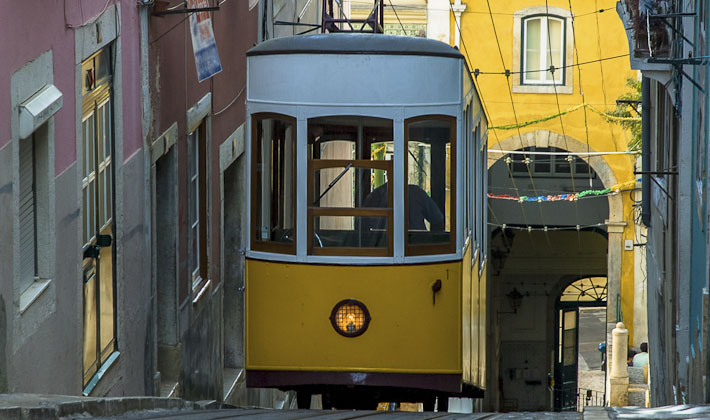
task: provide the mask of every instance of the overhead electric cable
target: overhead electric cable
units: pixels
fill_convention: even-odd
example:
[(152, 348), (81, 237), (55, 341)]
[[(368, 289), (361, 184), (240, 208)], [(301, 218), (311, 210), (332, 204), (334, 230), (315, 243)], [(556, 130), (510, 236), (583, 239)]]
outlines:
[[(570, 149), (568, 143), (560, 106), (556, 80), (555, 79), (555, 68), (553, 63), (551, 39), (549, 31), (549, 5), (548, 0), (545, 0), (546, 15), (547, 23), (547, 39), (550, 70), (553, 82), (552, 84), (556, 102), (562, 134), (565, 145), (565, 150), (569, 151)], [(570, 165), (569, 175), (570, 173), (572, 192), (576, 195), (575, 167), (573, 164), (574, 159), (570, 154), (566, 158)], [(575, 217), (578, 225), (580, 220), (580, 216), (577, 201), (574, 200)], [(560, 53), (561, 62), (566, 52), (566, 45), (563, 45)], [(564, 80), (565, 74), (564, 75), (565, 70), (561, 70), (564, 72), (560, 75), (560, 81)], [(581, 246), (581, 237), (578, 233), (578, 239)], [(564, 28), (559, 29), (564, 30)]]
[[(579, 52), (577, 47), (576, 38), (575, 16), (572, 10), (571, 0), (568, 0), (569, 11), (571, 16), (572, 32), (573, 43), (574, 51), (574, 56), (579, 64)], [(589, 132), (589, 128), (587, 115), (586, 108), (584, 110), (585, 138), (588, 153), (590, 151)], [(581, 70), (580, 66), (577, 66), (578, 74), (579, 91), (582, 98), (583, 103), (586, 103), (586, 100), (582, 84)], [(591, 187), (591, 165), (587, 165), (589, 173), (590, 185)]]
[[(478, 71), (479, 75), (506, 75), (529, 73), (534, 73), (545, 72), (549, 71), (549, 67), (545, 69), (527, 70), (515, 71), (507, 70), (502, 72), (490, 71)], [(583, 62), (579, 62), (576, 64), (567, 64), (559, 68), (563, 69), (590, 64), (598, 63), (599, 62), (628, 57), (630, 55), (627, 53), (618, 55), (615, 56), (605, 57), (593, 60)]]
[[(490, 18), (501, 62), (503, 69), (506, 69), (505, 62), (502, 51), (490, 4), (490, 0), (486, 0)], [(526, 166), (533, 190), (537, 196), (538, 195), (536, 185), (530, 169), (529, 159), (524, 155), (525, 149), (522, 139), (522, 135), (519, 128), (517, 129), (518, 135), (518, 139), (521, 145), (521, 149), (526, 160)], [(511, 105), (516, 125), (518, 124), (518, 119), (514, 101), (510, 84), (510, 72), (506, 76), (506, 86), (508, 90)], [(545, 224), (544, 215), (542, 211), (542, 207), (538, 206), (542, 223)], [(510, 179), (514, 180), (510, 166), (510, 164), (506, 164), (510, 174)], [(548, 245), (552, 248), (549, 238), (546, 234)]]
[[(601, 85), (603, 97), (605, 104), (607, 101), (607, 95), (604, 74), (604, 70), (602, 61), (600, 60), (599, 63), (601, 81)], [(597, 44), (599, 56), (600, 58), (602, 57), (601, 40), (601, 33), (598, 14), (595, 17), (597, 29)], [(618, 150), (618, 146), (614, 132), (613, 127), (609, 127), (610, 132), (615, 149)], [(598, 0), (594, 0), (596, 8), (598, 5)]]
[[(566, 156), (571, 154), (581, 156), (593, 156), (612, 155), (635, 154), (640, 154), (640, 151), (615, 151), (593, 152), (590, 151), (586, 152), (579, 152), (569, 151), (563, 152), (541, 151), (526, 151), (525, 153), (529, 155), (537, 155), (560, 156)], [(506, 154), (522, 154), (522, 151), (506, 150), (494, 149), (490, 149), (491, 152)]]
[[(492, 119), (487, 107), (484, 97), (476, 76), (476, 77), (473, 77), (473, 82), (479, 97), (485, 115), (487, 116), (488, 124), (492, 126)], [(469, 51), (467, 47), (458, 21), (454, 20), (456, 29), (459, 33), (459, 38), (463, 48), (467, 62), (469, 63), (469, 69), (472, 62), (469, 55)], [(521, 193), (520, 192), (513, 177), (509, 166), (506, 164), (512, 182), (517, 194)], [(527, 218), (523, 204), (521, 202), (520, 205), (521, 211), (524, 219), (527, 224)], [(497, 143), (501, 143), (497, 133), (494, 129), (493, 132)], [(451, 3), (449, 4), (452, 15), (454, 12), (453, 7)], [(491, 208), (491, 212), (496, 219), (497, 217)], [(486, 162), (480, 162), (481, 166)], [(490, 208), (490, 203), (488, 203), (488, 207)], [(488, 188), (487, 184), (484, 188)]]

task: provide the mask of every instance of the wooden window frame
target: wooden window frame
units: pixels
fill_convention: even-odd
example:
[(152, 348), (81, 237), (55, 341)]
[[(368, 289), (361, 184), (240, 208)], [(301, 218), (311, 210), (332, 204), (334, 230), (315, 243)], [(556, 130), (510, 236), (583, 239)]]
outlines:
[[(250, 176), (251, 180), (250, 207), (251, 221), (250, 226), (249, 241), (251, 250), (274, 253), (295, 255), (297, 251), (297, 239), (298, 221), (296, 218), (297, 194), (297, 172), (298, 126), (296, 118), (283, 114), (263, 112), (265, 113), (259, 113), (251, 114), (251, 172)], [(257, 212), (259, 208), (256, 198), (257, 196), (257, 188), (261, 189), (261, 185), (257, 185), (257, 166), (260, 158), (257, 154), (257, 135), (256, 122), (261, 120), (276, 119), (291, 124), (293, 128), (293, 134), (292, 138), (293, 146), (293, 165), (292, 188), (293, 194), (292, 207), (293, 233), (292, 231), (293, 241), (291, 244), (281, 243), (271, 241), (255, 240), (255, 234), (257, 231)]]
[[(456, 252), (457, 234), (456, 213), (457, 201), (457, 144), (458, 140), (457, 125), (457, 118), (452, 116), (436, 114), (431, 115), (425, 115), (409, 118), (404, 121), (404, 143), (405, 153), (403, 178), (404, 186), (404, 238), (405, 256), (413, 256), (447, 254), (452, 254)], [(445, 243), (435, 244), (413, 245), (409, 244), (408, 225), (408, 216), (409, 212), (408, 199), (408, 187), (409, 161), (407, 153), (409, 149), (409, 125), (414, 122), (437, 120), (449, 122), (450, 126), (451, 138), (450, 174), (451, 178), (450, 217), (450, 240)], [(444, 220), (446, 220), (446, 215), (444, 210)]]
[[(351, 164), (353, 168), (386, 170), (388, 179), (393, 179), (393, 160), (348, 160), (322, 159), (308, 159), (308, 204), (307, 217), (308, 255), (341, 256), (349, 255), (360, 256), (380, 256), (385, 257), (393, 255), (394, 245), (393, 187), (387, 189), (389, 207), (381, 208), (351, 208), (317, 207), (310, 205), (316, 198), (314, 193), (315, 173), (318, 170), (332, 168), (341, 168)], [(363, 247), (314, 247), (312, 239), (314, 235), (314, 219), (318, 216), (348, 216), (387, 217), (387, 248)]]

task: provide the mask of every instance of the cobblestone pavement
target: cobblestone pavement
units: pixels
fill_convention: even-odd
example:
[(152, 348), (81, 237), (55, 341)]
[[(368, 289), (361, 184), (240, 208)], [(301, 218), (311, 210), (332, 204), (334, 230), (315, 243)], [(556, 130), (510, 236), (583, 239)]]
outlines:
[(596, 392), (604, 393), (605, 389), (605, 372), (600, 370), (591, 370), (587, 371), (580, 371), (578, 377), (579, 378), (578, 387), (585, 389), (590, 389)]
[(644, 420), (667, 419), (710, 419), (710, 405), (678, 405), (676, 406), (671, 406), (652, 408), (616, 407), (608, 408), (609, 419), (628, 420)]
[[(139, 420), (160, 419), (193, 420), (242, 419), (283, 420), (344, 420), (355, 419), (378, 420), (427, 420), (431, 419), (444, 420), (543, 420), (547, 419), (558, 420), (583, 420), (583, 413), (560, 413), (538, 412), (506, 413), (483, 413), (463, 414), (430, 412), (416, 413), (385, 411), (343, 411), (287, 410), (245, 409), (235, 409), (233, 410), (208, 410), (197, 412), (167, 412), (163, 411), (141, 412), (122, 416), (121, 419)], [(103, 417), (101, 419), (117, 419), (120, 417)]]

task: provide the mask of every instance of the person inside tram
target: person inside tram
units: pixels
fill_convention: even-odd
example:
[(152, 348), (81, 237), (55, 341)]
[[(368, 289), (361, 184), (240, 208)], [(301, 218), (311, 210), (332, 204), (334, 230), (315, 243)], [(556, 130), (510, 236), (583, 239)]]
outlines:
[[(408, 229), (411, 231), (415, 230), (422, 231), (443, 231), (445, 228), (445, 219), (443, 214), (433, 199), (420, 187), (409, 183), (407, 192), (408, 200)], [(364, 207), (379, 208), (388, 207), (388, 183), (385, 183), (368, 194), (364, 201)], [(429, 223), (430, 229), (426, 228), (425, 220)], [(372, 226), (372, 228), (385, 228), (383, 227), (376, 227)]]

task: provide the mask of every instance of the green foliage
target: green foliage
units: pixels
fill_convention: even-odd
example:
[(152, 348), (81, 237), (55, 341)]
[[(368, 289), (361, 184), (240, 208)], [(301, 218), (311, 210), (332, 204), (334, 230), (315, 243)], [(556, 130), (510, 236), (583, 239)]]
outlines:
[[(633, 78), (627, 78), (626, 85), (630, 88), (629, 92), (624, 93), (618, 97), (617, 101), (638, 101), (634, 103), (624, 102), (617, 102), (617, 108), (607, 114), (617, 117), (641, 117), (641, 82)], [(622, 121), (614, 122), (631, 131), (631, 139), (627, 145), (628, 151), (640, 151), (642, 142), (641, 129), (642, 125), (640, 120), (634, 121)]]

